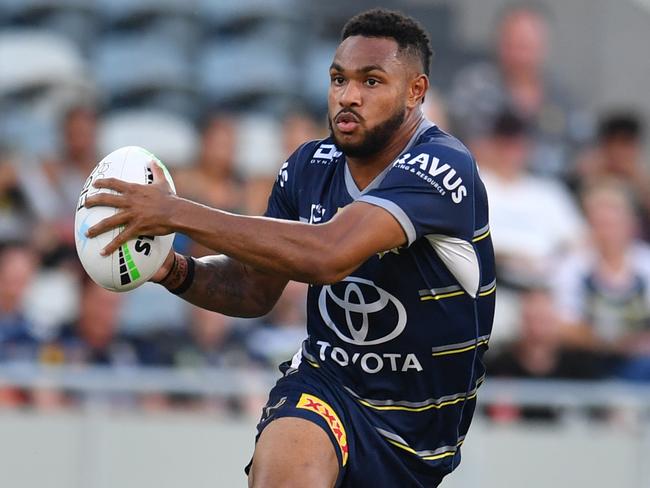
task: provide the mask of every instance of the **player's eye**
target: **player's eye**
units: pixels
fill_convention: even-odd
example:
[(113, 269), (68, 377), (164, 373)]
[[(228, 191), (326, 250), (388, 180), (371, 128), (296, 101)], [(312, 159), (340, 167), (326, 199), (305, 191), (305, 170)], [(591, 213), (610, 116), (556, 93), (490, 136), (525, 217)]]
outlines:
[(369, 78), (366, 80), (366, 84), (371, 87), (374, 87), (380, 84), (379, 80), (373, 78)]
[(331, 78), (332, 85), (333, 84), (337, 86), (340, 86), (344, 84), (345, 80), (342, 76), (338, 75), (332, 75)]

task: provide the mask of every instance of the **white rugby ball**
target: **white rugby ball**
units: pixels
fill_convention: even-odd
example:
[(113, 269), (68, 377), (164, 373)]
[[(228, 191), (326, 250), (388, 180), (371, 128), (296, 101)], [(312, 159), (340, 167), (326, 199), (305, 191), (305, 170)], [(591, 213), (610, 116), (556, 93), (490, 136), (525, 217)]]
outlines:
[(83, 206), (87, 198), (98, 193), (106, 192), (117, 193), (111, 190), (97, 189), (92, 185), (96, 180), (104, 178), (114, 178), (133, 183), (144, 184), (151, 184), (153, 180), (152, 165), (156, 164), (160, 166), (174, 192), (175, 188), (170, 174), (158, 158), (143, 148), (135, 146), (127, 146), (116, 150), (109, 154), (99, 162), (85, 182), (78, 201), (75, 217), (75, 240), (77, 253), (86, 272), (99, 285), (110, 290), (120, 292), (131, 290), (148, 281), (163, 263), (172, 246), (174, 234), (162, 236), (149, 236), (143, 235), (129, 241), (109, 256), (101, 256), (100, 251), (119, 234), (120, 229), (114, 229), (93, 238), (88, 238), (84, 235), (88, 229), (102, 220), (115, 214), (119, 210), (113, 207), (100, 206), (87, 209)]

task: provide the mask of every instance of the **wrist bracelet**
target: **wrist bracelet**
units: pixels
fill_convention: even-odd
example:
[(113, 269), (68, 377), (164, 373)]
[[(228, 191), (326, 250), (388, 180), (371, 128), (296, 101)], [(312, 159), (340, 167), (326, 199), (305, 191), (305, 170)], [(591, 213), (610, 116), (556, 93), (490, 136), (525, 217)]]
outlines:
[(180, 285), (174, 288), (168, 288), (168, 291), (175, 295), (179, 295), (184, 293), (190, 288), (192, 284), (194, 279), (195, 269), (195, 259), (191, 256), (180, 255), (185, 261), (187, 265), (187, 272), (183, 280)]

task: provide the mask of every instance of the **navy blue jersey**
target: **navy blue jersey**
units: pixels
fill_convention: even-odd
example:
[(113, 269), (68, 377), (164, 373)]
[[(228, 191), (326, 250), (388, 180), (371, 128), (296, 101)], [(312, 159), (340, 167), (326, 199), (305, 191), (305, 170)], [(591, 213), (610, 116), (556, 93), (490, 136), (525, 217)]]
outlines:
[(477, 389), (485, 377), (481, 360), (491, 333), (496, 285), (493, 252), (489, 231), (487, 195), (470, 152), (456, 139), (425, 120), (400, 156), (361, 192), (355, 184), (344, 157), (331, 138), (310, 142), (299, 148), (282, 167), (269, 201), (267, 217), (321, 224), (333, 218), (340, 209), (356, 201), (382, 207), (398, 221), (408, 239), (406, 246), (373, 255), (347, 278), (332, 285), (310, 285), (307, 304), (309, 334), (291, 367), (308, 367), (357, 402), (383, 440), (428, 464), (435, 464), (447, 473), (459, 462), (460, 449), (474, 410)]

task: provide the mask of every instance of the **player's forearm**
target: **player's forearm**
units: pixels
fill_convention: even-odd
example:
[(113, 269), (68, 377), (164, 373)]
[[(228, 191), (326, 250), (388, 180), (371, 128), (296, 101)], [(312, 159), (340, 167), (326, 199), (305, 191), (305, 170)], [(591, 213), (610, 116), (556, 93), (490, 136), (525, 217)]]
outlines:
[[(232, 316), (243, 317), (255, 317), (264, 315), (270, 311), (282, 290), (281, 286), (269, 288), (261, 285), (247, 266), (223, 255), (208, 256), (195, 260), (194, 275), (189, 288), (178, 296), (199, 307)], [(186, 272), (185, 269), (174, 283), (174, 277), (168, 278), (166, 286), (173, 289), (185, 280)]]
[[(326, 229), (297, 222), (282, 221), (260, 217), (248, 217), (236, 215), (214, 209), (183, 199), (178, 199), (170, 216), (172, 227), (207, 247), (258, 269), (283, 275), (290, 279), (310, 283), (317, 283), (335, 280), (340, 273), (330, 257), (333, 253), (331, 248), (332, 236), (326, 236)], [(345, 262), (340, 256), (336, 261)]]

